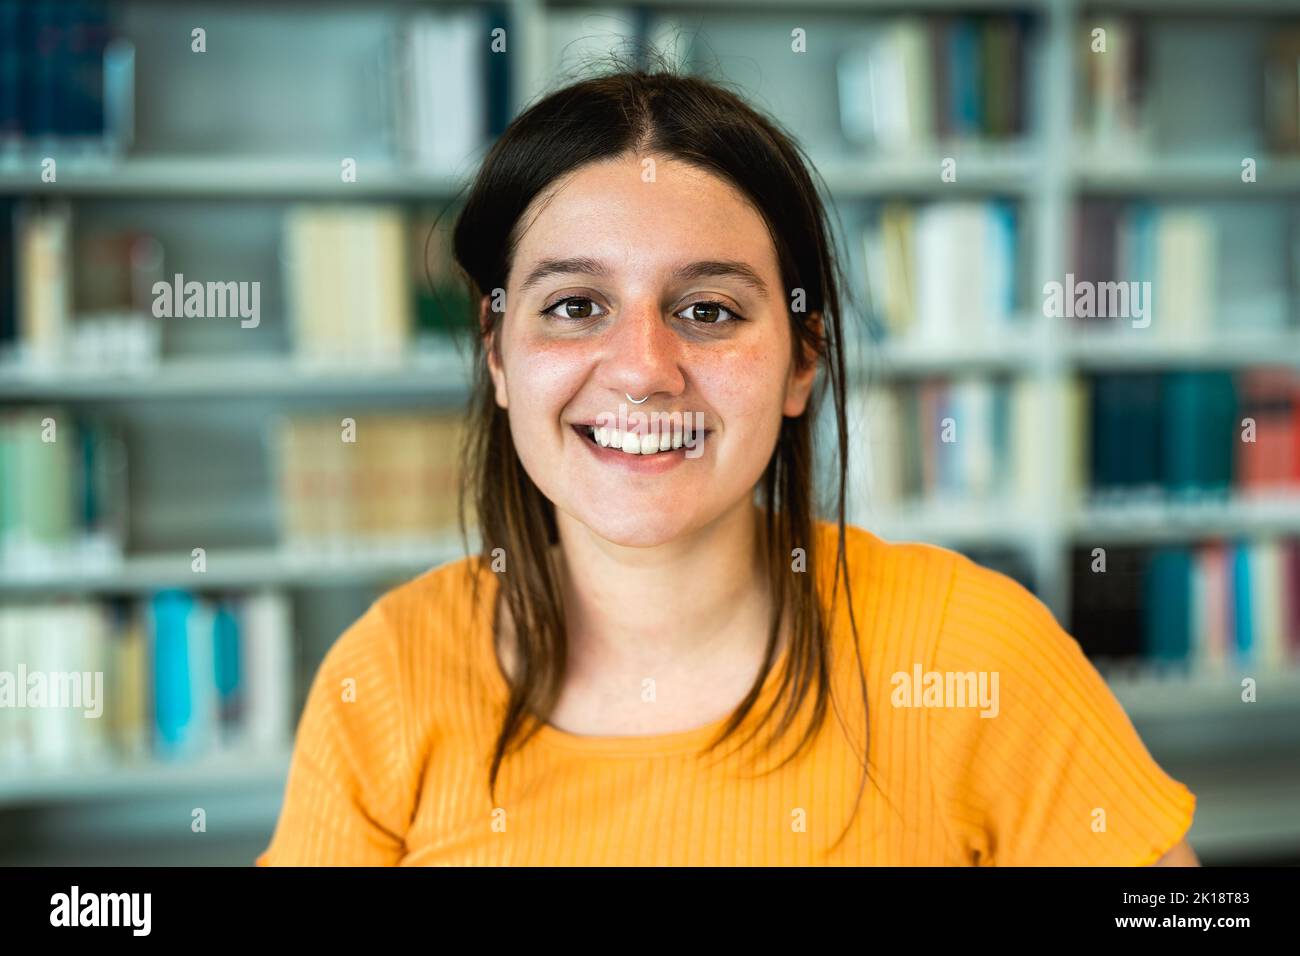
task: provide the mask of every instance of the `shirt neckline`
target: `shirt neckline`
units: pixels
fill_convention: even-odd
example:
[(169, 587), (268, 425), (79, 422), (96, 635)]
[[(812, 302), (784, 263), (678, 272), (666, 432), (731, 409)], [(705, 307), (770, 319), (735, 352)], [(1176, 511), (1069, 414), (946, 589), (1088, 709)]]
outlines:
[[(730, 712), (701, 726), (681, 731), (640, 735), (589, 735), (572, 733), (542, 722), (533, 738), (543, 745), (570, 752), (604, 756), (661, 756), (703, 751), (706, 744), (721, 732), (731, 716)], [(494, 572), (484, 570), (493, 580), (491, 587), (485, 592), (487, 613), (478, 615), (475, 629), (475, 641), (488, 674), (497, 700), (503, 702), (508, 699), (509, 685), (495, 651), (491, 609), (495, 607), (499, 584)], [(780, 673), (789, 655), (789, 642), (779, 651), (743, 727), (764, 706), (769, 704), (773, 693), (779, 685)]]

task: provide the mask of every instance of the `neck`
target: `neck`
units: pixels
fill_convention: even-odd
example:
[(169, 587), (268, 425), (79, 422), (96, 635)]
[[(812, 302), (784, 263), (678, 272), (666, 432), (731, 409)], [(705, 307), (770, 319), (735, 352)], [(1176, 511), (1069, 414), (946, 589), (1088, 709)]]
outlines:
[(632, 548), (611, 544), (560, 511), (557, 518), (572, 662), (577, 670), (654, 666), (688, 667), (738, 654), (749, 656), (766, 641), (770, 605), (759, 511), (747, 498), (707, 526), (654, 548)]

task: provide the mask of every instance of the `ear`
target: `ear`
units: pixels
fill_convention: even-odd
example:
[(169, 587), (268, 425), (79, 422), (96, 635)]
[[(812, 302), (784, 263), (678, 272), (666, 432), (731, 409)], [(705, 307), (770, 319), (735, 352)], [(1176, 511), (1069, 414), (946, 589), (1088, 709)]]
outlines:
[[(815, 349), (806, 345), (805, 350), (806, 367), (799, 368), (792, 357), (783, 406), (783, 414), (787, 417), (797, 417), (805, 412), (819, 366), (819, 357)], [(809, 313), (809, 325), (818, 339), (822, 338), (824, 330), (821, 312)]]
[(493, 383), (496, 403), (500, 408), (507, 408), (507, 393), (504, 372), (500, 361), (499, 340), (502, 322), (497, 322), (494, 333), (489, 317), (490, 297), (484, 294), (480, 301), (479, 321), (488, 368)]

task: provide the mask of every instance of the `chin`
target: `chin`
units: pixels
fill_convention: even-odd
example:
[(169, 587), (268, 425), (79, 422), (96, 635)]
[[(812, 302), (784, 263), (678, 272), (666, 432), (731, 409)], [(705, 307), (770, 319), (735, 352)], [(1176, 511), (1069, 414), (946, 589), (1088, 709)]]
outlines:
[[(580, 506), (569, 512), (575, 519), (601, 538), (615, 545), (632, 548), (650, 548), (668, 543), (685, 533), (689, 533), (695, 526), (691, 517), (676, 510), (654, 508), (632, 513), (600, 506)], [(665, 514), (672, 514), (671, 520), (665, 520)]]

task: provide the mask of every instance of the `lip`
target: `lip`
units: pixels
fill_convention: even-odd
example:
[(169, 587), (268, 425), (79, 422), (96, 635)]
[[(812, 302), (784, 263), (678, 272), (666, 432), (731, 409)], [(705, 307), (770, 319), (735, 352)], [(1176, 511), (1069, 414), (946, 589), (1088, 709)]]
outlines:
[[(589, 440), (585, 434), (586, 424), (571, 424), (571, 430), (576, 440), (586, 447), (597, 461), (640, 474), (661, 474), (678, 467), (691, 460), (685, 454), (689, 449), (684, 445), (680, 448), (665, 452), (660, 452), (650, 455), (634, 455), (600, 445)], [(705, 431), (706, 438), (710, 432)]]

